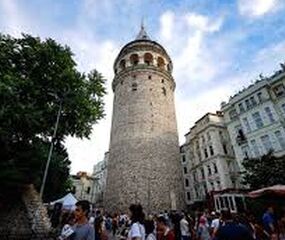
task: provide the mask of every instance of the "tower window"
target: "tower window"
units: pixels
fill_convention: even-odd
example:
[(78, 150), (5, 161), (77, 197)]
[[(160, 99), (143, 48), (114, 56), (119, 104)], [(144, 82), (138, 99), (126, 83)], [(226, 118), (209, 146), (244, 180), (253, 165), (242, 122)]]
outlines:
[(132, 91), (137, 91), (137, 83), (132, 83)]
[(136, 75), (133, 75), (133, 79), (136, 79)]
[(161, 83), (164, 83), (164, 79), (163, 80), (162, 78)]
[(185, 186), (188, 187), (189, 187), (189, 181), (186, 177), (185, 182)]
[(145, 53), (144, 56), (144, 63), (147, 65), (152, 65), (153, 63), (153, 58), (152, 54), (148, 53)]
[(157, 62), (157, 66), (162, 69), (164, 69), (165, 65), (164, 59), (162, 57), (158, 57)]
[(121, 70), (125, 69), (126, 67), (126, 62), (123, 58), (120, 62), (119, 67), (120, 65)]
[(165, 97), (166, 95), (166, 91), (165, 87), (162, 87), (162, 91), (164, 95)]
[(139, 57), (138, 54), (132, 54), (130, 57), (130, 61), (132, 65), (138, 65), (139, 61)]
[(167, 64), (167, 70), (170, 72), (171, 71), (170, 64)]
[(151, 74), (150, 76), (149, 74), (148, 79), (151, 80), (152, 78)]

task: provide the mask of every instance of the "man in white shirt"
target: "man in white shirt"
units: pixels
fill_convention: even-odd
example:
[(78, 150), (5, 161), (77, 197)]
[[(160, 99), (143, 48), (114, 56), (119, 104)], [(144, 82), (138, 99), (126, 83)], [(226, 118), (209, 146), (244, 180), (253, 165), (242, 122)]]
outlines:
[(214, 237), (215, 237), (216, 234), (219, 228), (221, 219), (220, 220), (220, 215), (219, 213), (215, 213), (213, 212), (210, 214), (215, 216), (216, 217), (212, 220), (211, 227), (211, 236)]
[(184, 212), (182, 215), (182, 219), (180, 221), (180, 226), (181, 236), (181, 240), (190, 240), (191, 235), (190, 232), (190, 228), (189, 223), (186, 219)]

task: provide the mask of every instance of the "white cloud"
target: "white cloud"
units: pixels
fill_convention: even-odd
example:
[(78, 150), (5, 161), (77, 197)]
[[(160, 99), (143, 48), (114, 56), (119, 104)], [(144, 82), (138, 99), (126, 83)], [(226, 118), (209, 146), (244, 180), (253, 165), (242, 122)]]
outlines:
[(258, 17), (263, 15), (271, 11), (273, 11), (277, 9), (277, 5), (279, 0), (238, 0), (238, 8), (241, 15), (252, 17)]
[(106, 85), (108, 94), (104, 97), (105, 107), (105, 113), (106, 115), (104, 119), (100, 120), (98, 124), (94, 125), (90, 140), (86, 139), (70, 138), (72, 137), (67, 138), (66, 143), (70, 158), (72, 161), (71, 171), (74, 173), (78, 171), (84, 171), (91, 172), (94, 164), (99, 161), (103, 160), (104, 154), (108, 150), (110, 134), (112, 107), (112, 102), (113, 96), (111, 86), (113, 75), (113, 61), (120, 48), (113, 42), (109, 40), (100, 41), (86, 29), (80, 25), (75, 28), (63, 33), (64, 38), (62, 40), (71, 47), (76, 56), (76, 60), (79, 64), (79, 69), (86, 72), (96, 68), (107, 80)]
[(222, 25), (224, 19), (220, 18), (214, 20), (210, 19), (206, 16), (201, 15), (196, 13), (190, 13), (185, 16), (188, 24), (190, 26), (190, 30), (192, 30), (191, 28), (195, 28), (193, 29), (196, 30), (203, 32), (214, 32), (219, 30)]
[(0, 3), (1, 14), (0, 19), (2, 19), (2, 21), (5, 21), (4, 31), (9, 33), (15, 36), (20, 36), (21, 34), (25, 29), (25, 27), (27, 19), (23, 16), (18, 7), (18, 6), (14, 0), (2, 0)]
[(173, 30), (174, 24), (174, 16), (173, 12), (169, 11), (166, 11), (160, 18), (160, 25), (161, 23), (160, 35), (167, 41), (168, 41), (172, 38), (172, 34), (174, 29)]

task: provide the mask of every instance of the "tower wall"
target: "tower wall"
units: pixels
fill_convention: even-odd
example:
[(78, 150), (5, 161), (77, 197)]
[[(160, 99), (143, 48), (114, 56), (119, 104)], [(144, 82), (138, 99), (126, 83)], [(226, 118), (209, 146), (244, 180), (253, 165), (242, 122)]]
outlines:
[[(179, 161), (179, 149), (174, 102), (174, 94), (175, 84), (171, 74), (172, 66), (171, 61), (164, 49), (151, 42), (135, 42), (123, 49), (116, 60), (114, 67), (116, 73), (113, 83), (114, 96), (112, 125), (110, 145), (110, 154), (108, 167), (107, 184), (105, 206), (109, 211), (126, 211), (131, 203), (141, 203), (148, 212), (169, 209), (182, 208), (182, 190), (181, 171)], [(145, 53), (151, 53), (153, 57), (152, 62), (145, 64)], [(138, 61), (135, 65), (130, 59), (132, 54), (138, 54)], [(158, 58), (162, 58), (165, 64), (158, 67), (159, 62)], [(126, 66), (120, 65), (123, 59)]]

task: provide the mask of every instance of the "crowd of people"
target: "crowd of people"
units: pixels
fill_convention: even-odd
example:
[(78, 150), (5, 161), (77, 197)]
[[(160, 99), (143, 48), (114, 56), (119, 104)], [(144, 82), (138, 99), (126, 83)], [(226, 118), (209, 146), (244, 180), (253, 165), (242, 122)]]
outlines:
[(165, 211), (157, 214), (150, 214), (146, 216), (140, 204), (132, 204), (129, 209), (129, 213), (111, 215), (95, 209), (90, 211), (90, 205), (88, 201), (77, 202), (75, 211), (61, 214), (56, 228), (60, 230), (59, 239), (62, 240), (285, 240), (285, 213), (279, 214), (278, 219), (275, 214), (273, 206), (268, 206), (261, 219), (256, 219), (254, 215), (249, 213), (237, 214), (232, 214), (229, 210), (224, 210), (220, 213), (210, 212), (206, 211), (202, 212), (197, 212), (192, 216), (184, 212), (173, 211), (169, 212)]

